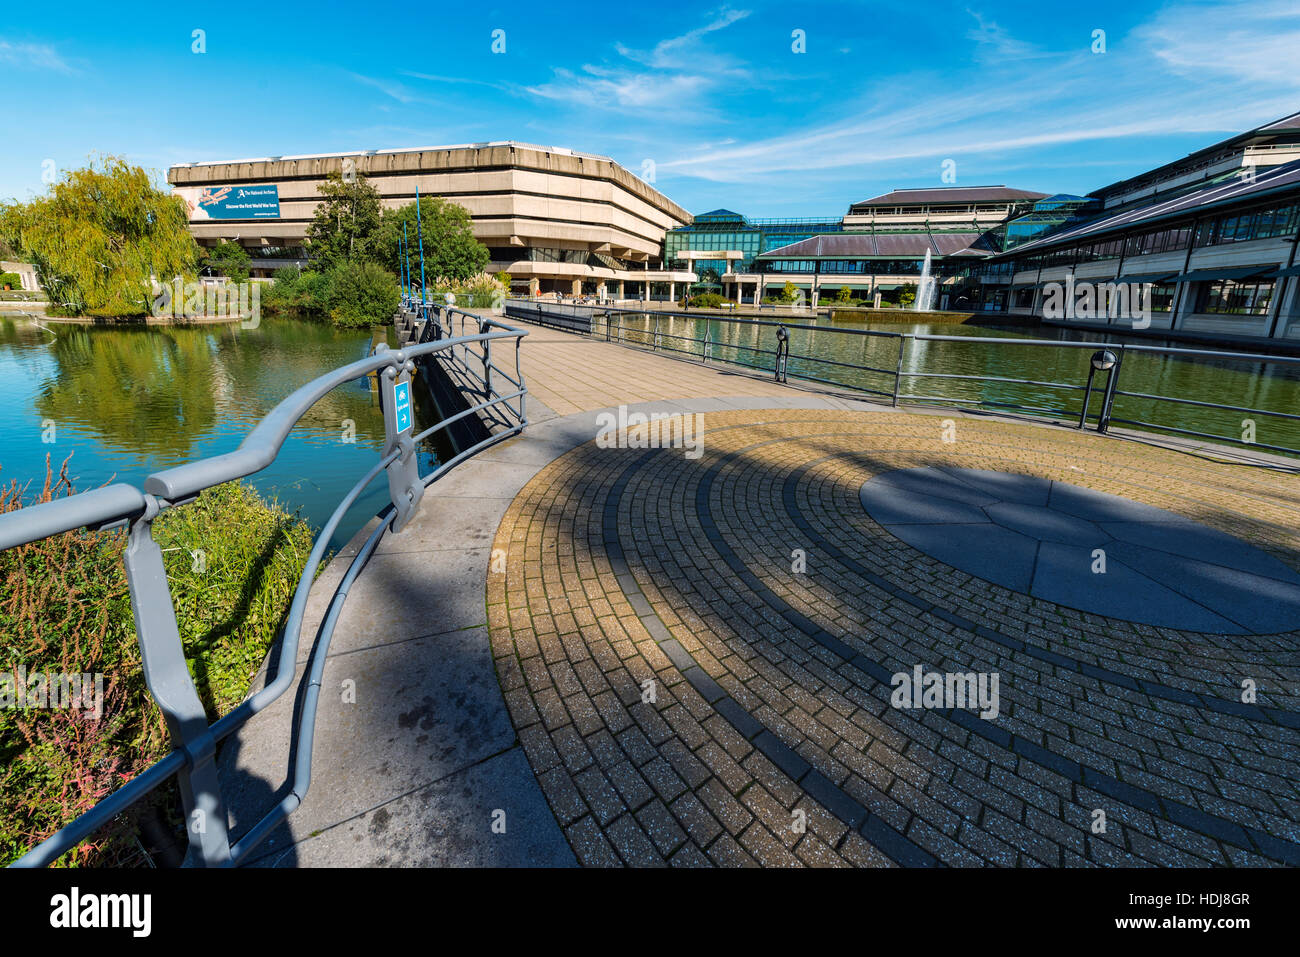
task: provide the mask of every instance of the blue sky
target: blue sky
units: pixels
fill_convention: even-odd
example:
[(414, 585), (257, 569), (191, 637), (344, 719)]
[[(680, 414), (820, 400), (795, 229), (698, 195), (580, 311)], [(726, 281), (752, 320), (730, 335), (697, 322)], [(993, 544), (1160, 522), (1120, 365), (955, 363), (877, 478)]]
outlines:
[[(940, 186), (943, 162), (954, 160), (958, 185), (1005, 184), (1050, 192), (1086, 192), (1300, 108), (1300, 5), (1293, 1), (1147, 3), (1098, 0), (1085, 4), (981, 2), (619, 3), (564, 0), (515, 4), (272, 4), (190, 8), (177, 4), (135, 4), (132, 11), (75, 1), (31, 6), (0, 24), (0, 103), (11, 121), (0, 150), (0, 197), (26, 198), (43, 189), (42, 170), (82, 165), (90, 153), (117, 153), (159, 172), (177, 162), (516, 139), (608, 155), (640, 175), (653, 165), (654, 185), (694, 213), (725, 206), (753, 216), (841, 215), (849, 204), (897, 186)], [(194, 30), (204, 30), (206, 53), (193, 53)], [(1105, 53), (1092, 52), (1096, 30), (1105, 30)], [(504, 31), (504, 53), (491, 50), (496, 30)], [(806, 52), (795, 53), (795, 31), (803, 31)]]

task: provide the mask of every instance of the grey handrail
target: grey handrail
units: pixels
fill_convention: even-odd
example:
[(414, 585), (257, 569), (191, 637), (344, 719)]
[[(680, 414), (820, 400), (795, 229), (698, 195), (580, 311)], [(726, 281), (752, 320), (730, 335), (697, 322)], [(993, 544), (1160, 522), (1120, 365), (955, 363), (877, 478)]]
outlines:
[(101, 528), (144, 511), (146, 503), (143, 493), (132, 486), (119, 483), (88, 491), (67, 498), (25, 507), (19, 511), (0, 515), (0, 551), (58, 534), (84, 527)]
[[(424, 488), (466, 458), (523, 430), (526, 388), (516, 356), (518, 380), (506, 378), (518, 388), (505, 394), (484, 393), (482, 401), (414, 436), (412, 416), (398, 417), (396, 390), (409, 387), (416, 359), (444, 353), (454, 359), (457, 346), (465, 356), (473, 344), (482, 343), (485, 355), (492, 339), (514, 339), (517, 348), (527, 332), (493, 320), (481, 323), (479, 333), (390, 350), (383, 345), (371, 355), (312, 380), (278, 403), (232, 452), (154, 473), (144, 480), (143, 489), (119, 483), (0, 515), (0, 551), (82, 527), (96, 529), (129, 524), (129, 543), (124, 557), (146, 682), (170, 729), (173, 751), (22, 856), (13, 866), (46, 866), (174, 775), (179, 781), (189, 840), (187, 863), (202, 866), (238, 864), (300, 804), (310, 784), (311, 750), (320, 673), (346, 593), (385, 531), (399, 532), (419, 506)], [(186, 504), (205, 489), (252, 474), (272, 463), (297, 422), (333, 388), (371, 373), (379, 373), (386, 435), (383, 455), (342, 499), (318, 534), (299, 579), (285, 624), (272, 680), (210, 726), (185, 664), (161, 552), (151, 535), (151, 523), (161, 510)], [(233, 845), (226, 833), (226, 815), (214, 761), (216, 745), (289, 689), (297, 675), (296, 661), (308, 596), (333, 531), (366, 487), (383, 471), (388, 471), (391, 502), (380, 514), (381, 522), (352, 560), (333, 596), (318, 631), (308, 667), (311, 677), (297, 725), (298, 748), (290, 793)], [(419, 477), (415, 445), (461, 418), (500, 406), (514, 415), (513, 423), (439, 466), (428, 477)], [(420, 312), (428, 315), (432, 304), (420, 303)]]

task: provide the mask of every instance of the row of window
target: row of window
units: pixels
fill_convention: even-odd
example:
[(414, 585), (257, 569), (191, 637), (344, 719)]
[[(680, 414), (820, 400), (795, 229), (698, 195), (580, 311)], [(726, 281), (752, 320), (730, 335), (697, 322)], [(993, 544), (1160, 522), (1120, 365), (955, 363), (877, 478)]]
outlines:
[(1285, 207), (1262, 209), (1219, 217), (1214, 220), (1199, 224), (1197, 229), (1196, 246), (1203, 246), (1290, 235), (1295, 233), (1300, 222), (1300, 204)]
[(489, 247), (489, 258), (491, 262), (505, 263), (519, 261), (525, 261), (549, 263), (566, 263), (614, 269), (626, 269), (631, 268), (626, 262), (603, 253), (595, 253), (585, 250), (563, 249), (551, 247)]
[[(754, 264), (754, 271), (761, 273), (793, 273), (834, 275), (919, 275), (923, 270), (923, 261), (910, 259), (870, 260), (760, 260)], [(940, 275), (938, 262), (932, 265), (933, 274)]]
[(974, 213), (981, 214), (996, 214), (1005, 213), (1010, 206), (1003, 204), (998, 205), (972, 204), (961, 205), (955, 204), (939, 204), (931, 206), (873, 207), (862, 207), (851, 212), (851, 215), (920, 215), (924, 214), (935, 215), (945, 215)]
[[(1220, 280), (1197, 284), (1194, 313), (1222, 315), (1267, 316), (1275, 288), (1274, 280), (1250, 280), (1244, 281)], [(1145, 304), (1153, 313), (1167, 313), (1172, 310), (1176, 292), (1175, 283), (1158, 283), (1150, 286), (1149, 291), (1141, 293), (1150, 297)], [(1032, 308), (1035, 297), (1035, 286), (1016, 287), (1013, 293), (1013, 303), (1016, 308)], [(1104, 284), (1096, 290), (1099, 301), (1095, 305), (1098, 314), (1106, 313), (1108, 290)], [(1129, 295), (1129, 292), (1114, 290), (1116, 295)]]
[(1025, 270), (1134, 256), (1139, 256), (1184, 249), (1193, 244), (1199, 247), (1293, 235), (1300, 226), (1300, 203), (1223, 215), (1197, 224), (1194, 239), (1191, 224), (1150, 230), (1123, 238), (1118, 238), (1049, 250), (1016, 261), (1016, 270)]
[(1210, 282), (1204, 283), (1198, 295), (1195, 312), (1231, 315), (1263, 316), (1268, 314), (1275, 286), (1274, 280), (1240, 282), (1232, 281)]

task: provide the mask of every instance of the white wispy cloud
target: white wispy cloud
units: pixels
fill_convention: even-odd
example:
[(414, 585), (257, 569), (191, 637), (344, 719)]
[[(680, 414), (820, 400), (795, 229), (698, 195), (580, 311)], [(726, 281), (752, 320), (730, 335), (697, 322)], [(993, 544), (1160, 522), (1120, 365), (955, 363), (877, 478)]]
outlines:
[(53, 46), (45, 44), (14, 42), (0, 38), (0, 65), (7, 65), (27, 69), (49, 70), (70, 74), (78, 72)]
[(376, 88), (393, 99), (403, 104), (409, 104), (417, 102), (429, 102), (424, 100), (408, 87), (400, 82), (353, 73), (349, 73), (350, 77), (360, 83)]
[(1134, 36), (1167, 68), (1184, 76), (1226, 78), (1230, 80), (1295, 90), (1300, 84), (1300, 7), (1292, 0), (1252, 0), (1245, 3), (1236, 2), (1214, 7), (1189, 8), (1185, 5), (1164, 10), (1148, 24), (1135, 31)]
[(723, 7), (710, 15), (708, 22), (683, 34), (661, 40), (648, 50), (640, 50), (621, 44), (614, 45), (619, 59), (612, 64), (584, 64), (578, 71), (556, 67), (552, 81), (527, 87), (527, 92), (546, 99), (591, 108), (649, 111), (668, 107), (698, 117), (713, 112), (705, 103), (708, 94), (727, 84), (743, 83), (750, 74), (742, 62), (720, 50), (709, 47), (705, 38), (747, 17), (750, 12)]
[(977, 13), (972, 60), (980, 69), (891, 78), (848, 95), (839, 116), (810, 115), (776, 135), (700, 152), (683, 142), (659, 162), (659, 170), (719, 182), (759, 182), (774, 174), (895, 165), (897, 169), (923, 170), (945, 158), (1027, 153), (1073, 144), (1145, 136), (1241, 130), (1300, 109), (1300, 73), (1294, 68), (1300, 44), (1300, 9), (1279, 0), (1214, 6), (1186, 2), (1170, 6), (1126, 37), (1109, 37), (1110, 53), (1093, 55), (1084, 43), (1032, 66), (1011, 62), (999, 69), (994, 52), (1009, 61), (1048, 54), (1013, 37)]
[(462, 85), (481, 86), (508, 92), (516, 92), (516, 88), (510, 84), (491, 81), (465, 76), (451, 76), (430, 74), (414, 71), (401, 71), (404, 76), (429, 82)]
[(1022, 59), (1043, 56), (1044, 52), (1034, 45), (1016, 38), (996, 22), (986, 19), (980, 12), (968, 9), (966, 12), (975, 19), (977, 26), (968, 31), (967, 38), (975, 41), (977, 48), (977, 56), (983, 59), (1003, 60), (1008, 59)]
[[(678, 36), (662, 40), (646, 53), (617, 43), (616, 50), (626, 58), (656, 69), (699, 69), (698, 57), (700, 50), (700, 41), (709, 34), (719, 31), (749, 16), (751, 12), (744, 10), (735, 10), (724, 7), (712, 14), (713, 19), (703, 25)], [(719, 56), (714, 50), (710, 56), (716, 62)]]

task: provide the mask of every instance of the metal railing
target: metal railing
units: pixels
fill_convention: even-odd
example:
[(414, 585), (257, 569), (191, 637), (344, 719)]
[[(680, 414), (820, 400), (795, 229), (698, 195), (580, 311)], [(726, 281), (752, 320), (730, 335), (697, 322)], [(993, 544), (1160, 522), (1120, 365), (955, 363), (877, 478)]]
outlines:
[[(1298, 357), (1135, 344), (1086, 342), (1010, 337), (960, 336), (894, 332), (753, 318), (599, 307), (590, 311), (590, 330), (574, 329), (611, 342), (686, 356), (708, 363), (722, 363), (772, 373), (778, 381), (799, 380), (884, 398), (894, 406), (913, 404), (936, 406), (968, 406), (1076, 421), (1079, 429), (1091, 421), (1102, 434), (1113, 425), (1123, 425), (1291, 455), (1300, 455), (1300, 446), (1268, 443), (1145, 418), (1119, 416), (1115, 410), (1117, 400), (1122, 398), (1251, 415), (1286, 422), (1300, 422), (1300, 415), (1241, 404), (1217, 403), (1201, 398), (1119, 388), (1126, 357), (1141, 354), (1232, 363), (1273, 363), (1300, 369)], [(1004, 375), (954, 373), (936, 369), (912, 368), (917, 343), (956, 343), (982, 350), (1050, 349), (1064, 352), (1087, 350), (1093, 353), (1084, 374), (1074, 381), (1056, 381)], [(819, 337), (838, 337), (896, 341), (889, 368), (792, 350), (791, 332), (815, 333)], [(968, 382), (1031, 387), (1062, 397), (1057, 407), (908, 389), (909, 385), (928, 381)], [(714, 326), (771, 331), (762, 344), (743, 345), (714, 333)], [(545, 304), (509, 302), (506, 314), (530, 321)], [(701, 324), (705, 335), (688, 335), (665, 327), (682, 318)], [(1088, 406), (1095, 373), (1106, 374), (1100, 402), (1095, 412)], [(1100, 369), (1100, 352), (1112, 352), (1113, 363)], [(1077, 406), (1067, 400), (1077, 396)]]
[[(21, 857), (13, 866), (43, 866), (52, 862), (172, 777), (177, 777), (187, 826), (187, 865), (236, 866), (302, 803), (309, 787), (317, 703), (328, 648), (348, 591), (386, 530), (399, 534), (418, 511), (425, 488), (469, 456), (524, 429), (526, 388), (518, 361), (518, 345), (527, 332), (490, 319), (427, 303), (404, 302), (403, 313), (420, 315), (420, 341), (393, 351), (381, 344), (371, 355), (304, 384), (270, 411), (234, 451), (157, 472), (139, 486), (116, 484), (0, 515), (0, 551), (79, 529), (128, 528), (124, 562), (146, 684), (168, 727), (173, 751)], [(152, 522), (163, 510), (191, 504), (203, 490), (253, 474), (271, 464), (295, 425), (319, 400), (341, 384), (378, 374), (385, 427), (385, 447), (378, 461), (349, 491), (319, 532), (295, 590), (271, 678), (265, 686), (210, 725), (186, 664), (161, 549), (151, 535)], [(314, 641), (296, 733), (297, 745), (289, 793), (238, 840), (232, 843), (215, 761), (217, 745), (292, 687), (308, 595), (332, 535), (353, 503), (381, 472), (387, 473), (391, 503), (379, 513), (380, 521), (349, 565), (331, 599)], [(417, 360), (426, 357), (460, 365), (482, 383), (478, 402), (415, 435), (411, 377)], [(504, 427), (420, 476), (416, 446), (458, 420), (482, 413), (496, 416)], [(507, 375), (491, 361), (492, 343), (513, 339), (516, 351), (515, 377)], [(472, 322), (476, 332), (456, 336), (447, 334), (459, 316), (462, 327)], [(493, 372), (508, 382), (504, 393), (494, 386)]]
[(449, 378), (463, 391), (476, 394), (485, 400), (495, 393), (494, 381), (503, 380), (518, 391), (518, 405), (513, 407), (506, 400), (500, 410), (493, 406), (482, 413), (491, 427), (509, 428), (511, 418), (520, 421), (524, 419), (526, 390), (523, 383), (520, 356), (522, 336), (515, 338), (513, 375), (499, 364), (493, 356), (491, 338), (483, 340), (481, 351), (471, 348), (475, 336), (484, 334), (495, 328), (512, 328), (495, 319), (452, 307), (417, 301), (404, 301), (396, 319), (399, 335), (405, 335), (417, 346), (439, 341), (453, 340), (448, 349), (433, 356), (443, 367)]

